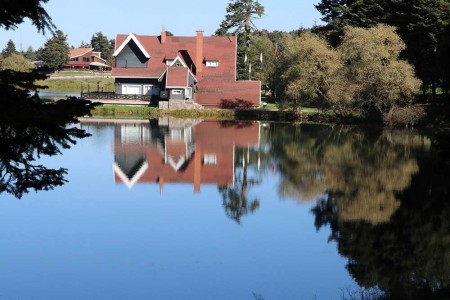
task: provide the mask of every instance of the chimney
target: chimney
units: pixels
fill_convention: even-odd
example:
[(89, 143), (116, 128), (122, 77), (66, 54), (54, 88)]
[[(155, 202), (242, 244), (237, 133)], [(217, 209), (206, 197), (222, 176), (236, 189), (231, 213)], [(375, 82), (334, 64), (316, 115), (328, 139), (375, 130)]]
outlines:
[(161, 39), (161, 44), (164, 44), (166, 41), (166, 32), (164, 28), (163, 29), (161, 33), (161, 37), (160, 41)]
[(196, 45), (196, 72), (197, 74), (202, 73), (203, 69), (203, 57), (204, 59), (203, 52), (203, 30), (197, 30)]

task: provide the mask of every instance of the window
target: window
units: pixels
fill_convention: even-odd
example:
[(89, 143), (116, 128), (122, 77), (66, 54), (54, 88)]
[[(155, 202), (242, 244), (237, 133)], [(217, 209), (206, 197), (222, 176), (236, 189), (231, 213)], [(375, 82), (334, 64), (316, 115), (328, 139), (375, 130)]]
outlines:
[(89, 62), (90, 60), (90, 58), (88, 57), (83, 57), (83, 62)]
[(214, 154), (205, 154), (204, 157), (203, 161), (204, 165), (216, 165), (217, 161), (216, 163), (217, 158), (216, 160), (216, 155)]
[(76, 58), (70, 58), (70, 61), (78, 61), (79, 60), (77, 56)]
[(219, 65), (219, 61), (206, 61), (206, 67), (218, 67)]
[(172, 95), (181, 95), (182, 94), (182, 90), (172, 90)]

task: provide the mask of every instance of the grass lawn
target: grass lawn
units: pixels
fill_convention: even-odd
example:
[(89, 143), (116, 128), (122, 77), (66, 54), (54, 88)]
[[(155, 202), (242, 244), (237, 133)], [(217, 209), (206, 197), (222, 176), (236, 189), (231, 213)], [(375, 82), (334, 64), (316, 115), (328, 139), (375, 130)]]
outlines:
[(48, 86), (48, 89), (42, 89), (41, 91), (47, 92), (80, 93), (82, 84), (84, 87), (84, 91), (87, 92), (89, 83), (90, 91), (97, 91), (97, 83), (99, 86), (100, 91), (109, 92), (114, 92), (114, 78), (78, 78), (56, 79), (52, 79), (50, 78), (44, 81), (38, 81), (37, 84), (42, 85)]
[(111, 73), (109, 72), (103, 73), (88, 71), (60, 71), (58, 72), (57, 72), (50, 74), (50, 77), (60, 77), (79, 76), (93, 76), (106, 77), (111, 75)]

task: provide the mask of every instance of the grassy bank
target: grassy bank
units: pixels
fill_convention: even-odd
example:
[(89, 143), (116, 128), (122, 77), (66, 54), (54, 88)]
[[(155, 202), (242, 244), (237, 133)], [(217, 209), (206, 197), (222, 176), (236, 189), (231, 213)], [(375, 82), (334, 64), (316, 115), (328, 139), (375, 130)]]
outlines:
[(318, 121), (324, 121), (330, 118), (328, 115), (315, 109), (307, 109), (302, 110), (302, 115), (287, 111), (279, 111), (259, 109), (253, 109), (249, 110), (245, 109), (216, 109), (194, 110), (182, 110), (164, 111), (154, 107), (113, 106), (97, 106), (92, 112), (92, 117), (109, 118), (155, 118), (163, 116), (168, 116), (180, 118), (193, 118), (213, 120), (228, 120), (232, 119), (239, 120), (295, 121), (305, 120)]
[(74, 93), (80, 93), (82, 84), (84, 87), (84, 91), (87, 92), (89, 84), (91, 91), (97, 91), (97, 83), (100, 91), (109, 92), (114, 92), (114, 78), (72, 78), (68, 77), (63, 79), (52, 79), (50, 78), (46, 80), (37, 82), (38, 85), (48, 86), (48, 89), (43, 89), (40, 91), (47, 92), (51, 92)]

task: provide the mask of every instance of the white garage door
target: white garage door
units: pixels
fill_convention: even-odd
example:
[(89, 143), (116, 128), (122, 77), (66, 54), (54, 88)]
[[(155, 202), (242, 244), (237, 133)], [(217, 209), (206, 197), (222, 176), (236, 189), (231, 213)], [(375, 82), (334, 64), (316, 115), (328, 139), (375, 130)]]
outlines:
[(134, 95), (140, 95), (141, 93), (141, 87), (138, 85), (123, 85), (123, 94)]

